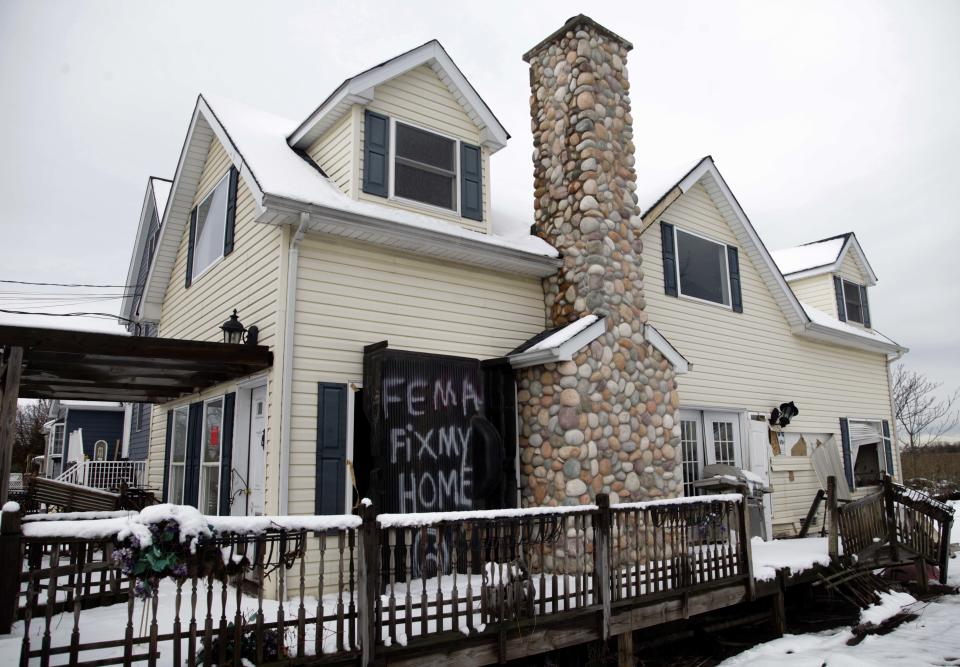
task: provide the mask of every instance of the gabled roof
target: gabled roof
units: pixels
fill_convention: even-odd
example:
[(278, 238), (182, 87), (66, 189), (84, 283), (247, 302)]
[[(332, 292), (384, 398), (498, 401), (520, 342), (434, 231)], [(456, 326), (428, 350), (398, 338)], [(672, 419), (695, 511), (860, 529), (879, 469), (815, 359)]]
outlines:
[(853, 231), (843, 234), (789, 248), (773, 251), (772, 256), (788, 281), (829, 273), (839, 272), (840, 266), (849, 252), (853, 252), (864, 272), (867, 279), (866, 284), (871, 287), (877, 283), (877, 277), (869, 263)]
[[(571, 360), (578, 351), (595, 340), (606, 331), (606, 317), (589, 314), (567, 325), (546, 330), (532, 337), (506, 355), (513, 369)], [(681, 374), (688, 372), (691, 366), (679, 351), (654, 327), (647, 323), (644, 327), (644, 337), (650, 343), (672, 364), (676, 373)]]
[(153, 214), (156, 210), (158, 219), (162, 221), (173, 181), (159, 177), (153, 176), (148, 178), (146, 190), (143, 201), (133, 250), (128, 268), (127, 278), (125, 284), (125, 295), (121, 304), (121, 316), (128, 320), (133, 320), (135, 315), (132, 311), (134, 307), (134, 290), (139, 274), (140, 263), (143, 258), (143, 251), (147, 242)]
[(527, 234), (512, 236), (477, 233), (445, 220), (385, 205), (350, 198), (286, 141), (294, 121), (220, 97), (200, 95), (194, 109), (162, 221), (160, 238), (148, 277), (139, 318), (147, 320), (158, 320), (162, 303), (211, 142), (218, 139), (255, 200), (257, 221), (274, 224), (295, 224), (302, 213), (310, 214), (307, 229), (466, 264), (542, 277), (554, 274), (560, 262), (556, 249), (544, 240)]
[(373, 100), (377, 86), (422, 65), (428, 65), (446, 86), (481, 133), (481, 142), (493, 152), (505, 147), (509, 134), (437, 40), (433, 40), (345, 80), (313, 113), (288, 135), (289, 146), (305, 149), (311, 145), (351, 109), (354, 104), (366, 105)]
[[(795, 334), (825, 342), (892, 354), (904, 353), (907, 349), (877, 332), (850, 326), (800, 302), (725, 181), (710, 156), (706, 156), (684, 172), (660, 194), (651, 194), (638, 202), (647, 205), (642, 216), (644, 232), (681, 196), (698, 183), (702, 184), (716, 207), (735, 235), (742, 250), (748, 255), (775, 299)], [(836, 238), (847, 238), (843, 248), (854, 248), (863, 255), (854, 235), (850, 233)], [(841, 250), (836, 261), (838, 267), (845, 253)], [(863, 266), (873, 273), (863, 256)]]

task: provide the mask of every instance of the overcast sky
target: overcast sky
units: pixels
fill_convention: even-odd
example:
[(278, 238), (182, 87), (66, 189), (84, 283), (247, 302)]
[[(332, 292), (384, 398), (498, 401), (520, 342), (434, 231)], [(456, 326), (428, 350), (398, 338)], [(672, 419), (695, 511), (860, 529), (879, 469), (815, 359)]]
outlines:
[[(198, 92), (216, 93), (300, 121), (344, 78), (436, 37), (514, 137), (492, 160), (493, 213), (523, 229), (532, 219), (532, 178), (528, 70), (520, 55), (581, 10), (635, 44), (629, 63), (639, 184), (663, 181), (670, 169), (710, 153), (770, 249), (855, 230), (880, 280), (870, 294), (875, 327), (912, 349), (906, 363), (951, 387), (960, 386), (960, 316), (958, 172), (960, 141), (960, 2), (669, 2), (584, 3), (483, 2), (468, 10), (453, 2), (124, 2), (0, 0), (0, 280), (123, 284), (148, 175), (172, 176)], [(103, 329), (115, 326), (103, 320), (17, 318), (0, 313), (0, 321)], [(0, 283), (0, 308), (52, 303), (10, 294), (14, 288)], [(118, 299), (63, 307), (117, 313)]]

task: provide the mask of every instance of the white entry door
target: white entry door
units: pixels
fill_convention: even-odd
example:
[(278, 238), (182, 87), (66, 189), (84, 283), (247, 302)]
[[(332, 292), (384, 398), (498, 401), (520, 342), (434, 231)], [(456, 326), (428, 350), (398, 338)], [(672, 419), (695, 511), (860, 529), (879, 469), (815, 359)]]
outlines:
[(704, 460), (703, 429), (700, 411), (680, 410), (679, 416), (681, 431), (680, 441), (683, 458), (683, 470), (684, 496), (690, 496), (696, 495), (692, 483), (700, 479)]
[(706, 446), (706, 460), (708, 464), (725, 464), (743, 468), (740, 428), (740, 416), (736, 413), (704, 411), (704, 419)]
[(247, 499), (247, 516), (264, 515), (265, 442), (266, 420), (266, 386), (256, 387), (251, 392), (248, 459), (247, 464), (247, 480), (249, 492)]

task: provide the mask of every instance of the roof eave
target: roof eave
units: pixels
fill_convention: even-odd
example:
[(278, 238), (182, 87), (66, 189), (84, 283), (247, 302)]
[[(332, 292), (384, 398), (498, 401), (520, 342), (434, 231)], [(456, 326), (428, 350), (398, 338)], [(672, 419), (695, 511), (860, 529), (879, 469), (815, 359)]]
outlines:
[(553, 276), (562, 264), (561, 259), (508, 247), (495, 245), (430, 229), (401, 224), (394, 221), (363, 215), (340, 209), (303, 202), (267, 192), (264, 196), (264, 208), (279, 220), (292, 221), (301, 211), (311, 215), (309, 230), (408, 251), (449, 261), (540, 277)]
[(892, 341), (888, 343), (876, 340), (872, 340), (856, 334), (842, 331), (811, 321), (805, 326), (794, 331), (799, 335), (816, 340), (877, 353), (894, 354), (904, 354), (910, 350)]
[(481, 143), (493, 153), (506, 146), (509, 134), (439, 42), (435, 39), (346, 80), (288, 137), (288, 144), (292, 147), (306, 149), (318, 139), (355, 104), (366, 105), (374, 99), (374, 91), (377, 86), (423, 64), (436, 64), (451, 81), (444, 84), (463, 98), (461, 105), (474, 112), (477, 118), (471, 117), (481, 135)]
[(128, 269), (124, 290), (125, 295), (121, 303), (121, 317), (132, 321), (136, 318), (132, 312), (133, 296), (130, 290), (134, 287), (138, 271), (138, 265), (143, 253), (143, 248), (146, 241), (146, 234), (149, 224), (145, 222), (147, 218), (147, 213), (151, 203), (155, 203), (153, 192), (152, 177), (148, 178), (146, 190), (141, 208), (140, 217)]
[(607, 322), (605, 317), (599, 317), (596, 321), (566, 341), (552, 348), (521, 352), (507, 357), (513, 369), (518, 369), (550, 363), (570, 361), (578, 351), (598, 338), (606, 331)]

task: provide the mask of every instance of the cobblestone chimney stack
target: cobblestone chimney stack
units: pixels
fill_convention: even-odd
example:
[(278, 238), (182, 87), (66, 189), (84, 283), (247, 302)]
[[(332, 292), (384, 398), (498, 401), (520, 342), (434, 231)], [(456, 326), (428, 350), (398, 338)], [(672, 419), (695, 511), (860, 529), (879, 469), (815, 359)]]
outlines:
[(558, 327), (590, 314), (604, 315), (607, 331), (570, 361), (528, 368), (518, 372), (518, 396), (521, 412), (521, 483), (523, 505), (569, 505), (591, 502), (601, 491), (623, 501), (679, 496), (683, 486), (675, 414), (678, 404), (673, 368), (644, 338), (645, 309), (640, 234), (642, 222), (635, 194), (634, 147), (626, 58), (633, 45), (587, 17), (579, 14), (523, 56), (530, 66), (532, 132), (534, 137), (535, 232), (562, 252), (564, 264), (556, 275), (544, 280), (547, 321)]

